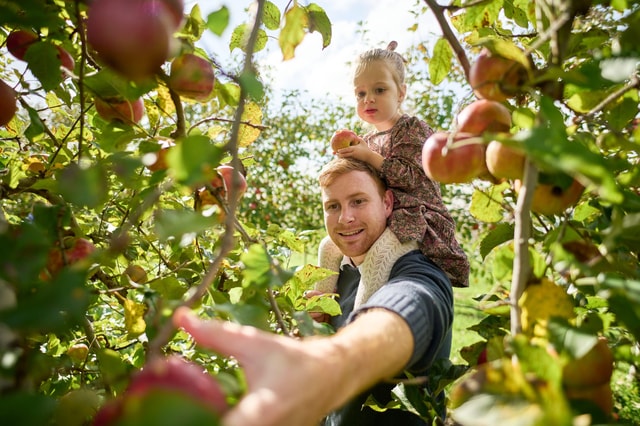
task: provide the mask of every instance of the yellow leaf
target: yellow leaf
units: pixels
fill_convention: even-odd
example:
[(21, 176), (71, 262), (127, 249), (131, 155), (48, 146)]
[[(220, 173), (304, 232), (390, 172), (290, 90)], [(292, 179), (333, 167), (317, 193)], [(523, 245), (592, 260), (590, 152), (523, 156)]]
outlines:
[(124, 304), (125, 322), (125, 328), (130, 336), (135, 337), (145, 332), (146, 324), (144, 320), (144, 316), (146, 309), (145, 305), (125, 298)]
[(285, 24), (279, 36), (279, 44), (285, 61), (293, 58), (295, 49), (302, 41), (305, 35), (305, 29), (308, 25), (308, 17), (305, 9), (296, 4), (292, 8), (287, 11), (285, 15)]
[(257, 127), (253, 126), (260, 126), (262, 121), (262, 111), (256, 103), (252, 102), (248, 102), (245, 106), (241, 121), (248, 124), (241, 124), (239, 128), (238, 139), (238, 146), (243, 147), (248, 146), (256, 140), (260, 134), (261, 130)]
[(525, 290), (522, 296), (518, 302), (522, 310), (521, 318), (523, 331), (530, 334), (541, 337), (546, 336), (546, 329), (549, 318), (554, 317), (559, 317), (567, 319), (572, 319), (575, 315), (573, 302), (570, 296), (566, 292), (564, 288), (548, 279), (544, 278), (538, 283), (530, 283)]

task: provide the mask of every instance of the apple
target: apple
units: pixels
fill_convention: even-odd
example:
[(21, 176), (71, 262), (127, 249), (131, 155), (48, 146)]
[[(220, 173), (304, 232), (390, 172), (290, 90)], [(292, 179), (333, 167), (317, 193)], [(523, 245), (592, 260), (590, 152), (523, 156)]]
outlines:
[(165, 357), (158, 357), (147, 362), (145, 366), (133, 376), (128, 386), (120, 397), (110, 401), (103, 405), (94, 418), (93, 425), (98, 426), (117, 425), (122, 420), (131, 422), (130, 416), (137, 416), (141, 419), (145, 418), (144, 413), (140, 413), (140, 410), (155, 408), (143, 403), (146, 398), (161, 394), (171, 394), (188, 398), (201, 408), (208, 411), (216, 418), (226, 412), (229, 407), (226, 401), (226, 395), (218, 382), (200, 366), (177, 355), (172, 355)]
[(356, 145), (360, 143), (360, 139), (356, 133), (351, 130), (347, 129), (340, 129), (335, 131), (330, 141), (330, 145), (334, 153), (341, 149), (345, 148), (352, 145)]
[(15, 115), (17, 111), (17, 99), (15, 91), (7, 84), (2, 80), (0, 80), (0, 126), (4, 126), (10, 122)]
[(152, 77), (159, 71), (161, 66), (167, 59), (171, 51), (175, 26), (175, 19), (166, 2), (161, 0), (93, 0), (89, 6), (86, 26), (88, 43), (96, 51), (98, 59), (127, 78), (133, 80), (144, 80)]
[[(452, 134), (448, 132), (434, 132), (424, 143), (422, 151), (422, 164), (426, 175), (435, 181), (446, 184), (451, 183), (464, 183), (486, 174), (485, 155), (485, 146), (482, 142), (465, 141), (474, 136), (467, 133), (460, 133)], [(453, 137), (452, 144), (447, 146), (450, 135)]]
[(103, 99), (99, 97), (95, 97), (94, 103), (97, 112), (99, 116), (108, 121), (117, 121), (130, 124), (135, 124), (139, 122), (144, 115), (145, 109), (143, 100), (140, 98), (130, 101), (125, 99), (115, 98)]
[(77, 343), (72, 345), (67, 349), (66, 354), (76, 363), (80, 363), (84, 362), (87, 356), (89, 351), (89, 347), (84, 343)]
[(184, 20), (184, 0), (162, 0), (165, 5), (170, 12), (173, 19), (174, 29), (175, 31), (181, 27)]
[(465, 133), (470, 133), (479, 135), (486, 131), (495, 133), (498, 132), (508, 132), (511, 127), (511, 114), (508, 108), (502, 103), (486, 99), (479, 99), (464, 107), (456, 117), (457, 131)]
[[(234, 167), (227, 165), (222, 165), (216, 168), (216, 173), (210, 182), (211, 187), (215, 190), (219, 192), (222, 197), (226, 199), (231, 190), (233, 183)], [(217, 204), (217, 198), (210, 192), (209, 188), (205, 187), (198, 190), (201, 197), (202, 205), (208, 205)], [(246, 192), (247, 186), (246, 180), (242, 173), (238, 173), (239, 183), (236, 192), (237, 200)]]
[(29, 46), (38, 40), (38, 35), (32, 31), (28, 30), (15, 30), (10, 33), (7, 37), (6, 41), (6, 45), (9, 52), (16, 58), (20, 60), (24, 60), (25, 54)]
[[(585, 188), (576, 179), (572, 179), (569, 185), (562, 186), (558, 184), (546, 183), (538, 183), (534, 190), (531, 208), (532, 211), (543, 215), (555, 215), (563, 213), (567, 209), (575, 205), (580, 199)], [(518, 193), (522, 183), (518, 178), (514, 182), (514, 190)]]
[(586, 354), (579, 358), (570, 360), (563, 368), (563, 375), (562, 373), (563, 384), (570, 387), (583, 387), (600, 385), (609, 383), (613, 372), (614, 360), (613, 354), (607, 343), (606, 339), (601, 337), (596, 343)]
[(488, 143), (486, 147), (485, 158), (487, 168), (490, 174), (496, 178), (503, 179), (522, 179), (525, 165), (525, 155), (522, 151), (495, 140)]
[(603, 413), (609, 416), (612, 414), (614, 406), (613, 393), (611, 388), (610, 381), (599, 385), (572, 387), (565, 387), (564, 390), (566, 397), (571, 401), (582, 401), (588, 404), (594, 404), (601, 409)]
[[(66, 265), (72, 265), (80, 262), (90, 256), (96, 249), (92, 242), (83, 238), (68, 237), (63, 240), (64, 247), (62, 250), (59, 246), (55, 247), (49, 252), (46, 266), (46, 270), (51, 277), (56, 274)], [(46, 278), (46, 274), (40, 276)]]
[(170, 88), (183, 97), (198, 101), (207, 101), (212, 95), (214, 87), (215, 77), (213, 66), (209, 61), (201, 57), (191, 53), (187, 53), (179, 56), (172, 61), (168, 84)]
[(147, 274), (144, 268), (139, 265), (133, 264), (129, 264), (125, 270), (124, 273), (130, 280), (136, 283), (145, 283), (148, 279)]
[(72, 56), (67, 50), (60, 46), (56, 45), (56, 48), (58, 52), (58, 57), (61, 63), (61, 67), (62, 67), (71, 72), (73, 72), (75, 66), (75, 62)]
[(471, 66), (469, 72), (469, 82), (475, 94), (478, 98), (502, 102), (514, 96), (520, 92), (521, 88), (526, 82), (528, 78), (527, 70), (523, 65), (516, 61), (493, 54), (491, 51), (485, 48), (481, 52), (477, 59)]

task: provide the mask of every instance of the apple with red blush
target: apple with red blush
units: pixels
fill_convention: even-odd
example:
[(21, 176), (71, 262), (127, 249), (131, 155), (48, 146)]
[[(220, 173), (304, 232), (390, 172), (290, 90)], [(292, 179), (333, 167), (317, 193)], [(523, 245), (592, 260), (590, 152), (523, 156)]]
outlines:
[(186, 53), (179, 56), (172, 61), (168, 83), (170, 88), (183, 97), (189, 99), (202, 102), (209, 100), (212, 96), (215, 82), (215, 75), (213, 65), (206, 59), (192, 53)]
[(342, 149), (350, 146), (359, 144), (361, 140), (355, 132), (351, 130), (347, 129), (340, 129), (335, 131), (330, 140), (330, 145), (334, 153)]
[(485, 144), (475, 135), (464, 133), (436, 132), (427, 138), (422, 149), (422, 164), (425, 174), (433, 180), (443, 184), (454, 183), (466, 183), (487, 173), (485, 162)]

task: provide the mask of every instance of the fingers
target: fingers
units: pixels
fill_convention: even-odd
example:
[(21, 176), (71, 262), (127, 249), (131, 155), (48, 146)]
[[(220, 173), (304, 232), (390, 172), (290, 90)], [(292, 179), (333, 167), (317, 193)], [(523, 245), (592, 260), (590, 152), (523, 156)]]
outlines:
[(173, 316), (173, 321), (175, 326), (183, 329), (191, 335), (198, 344), (214, 351), (224, 356), (233, 356), (241, 362), (246, 358), (247, 353), (264, 339), (263, 333), (252, 327), (244, 326), (220, 320), (203, 320), (199, 318), (189, 309), (185, 307), (181, 307), (176, 310)]

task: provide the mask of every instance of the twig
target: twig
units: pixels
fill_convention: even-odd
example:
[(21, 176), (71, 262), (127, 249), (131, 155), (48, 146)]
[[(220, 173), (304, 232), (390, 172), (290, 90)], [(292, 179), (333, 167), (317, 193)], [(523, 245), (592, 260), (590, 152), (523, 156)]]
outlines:
[(425, 2), (432, 11), (441, 28), (444, 37), (447, 41), (456, 55), (459, 62), (463, 69), (467, 82), (469, 78), (470, 63), (462, 46), (453, 32), (444, 15), (445, 7), (441, 6), (434, 0), (424, 0)]

